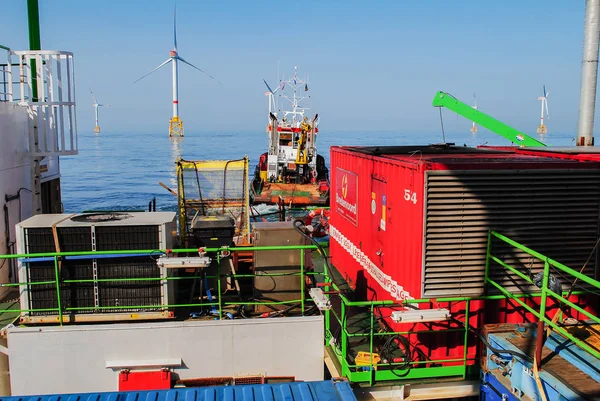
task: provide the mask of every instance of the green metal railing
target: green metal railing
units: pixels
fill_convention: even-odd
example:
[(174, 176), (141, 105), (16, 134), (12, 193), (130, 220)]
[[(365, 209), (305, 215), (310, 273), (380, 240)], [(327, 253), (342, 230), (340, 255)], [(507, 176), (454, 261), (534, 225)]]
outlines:
[[(600, 357), (599, 353), (573, 336), (546, 316), (548, 298), (563, 303), (599, 324), (600, 319), (564, 297), (567, 292), (557, 294), (547, 287), (550, 269), (556, 269), (600, 290), (600, 283), (493, 231), (489, 235), (484, 283), (499, 290), (499, 294), (474, 297), (455, 297), (414, 299), (402, 301), (352, 301), (338, 284), (334, 283), (327, 262), (323, 262), (322, 271), (307, 271), (304, 252), (319, 250), (315, 245), (291, 246), (209, 248), (203, 250), (215, 256), (219, 265), (222, 258), (237, 252), (270, 251), (286, 251), (295, 250), (300, 252), (300, 265), (298, 273), (265, 273), (264, 276), (300, 276), (300, 298), (290, 301), (268, 302), (245, 301), (225, 298), (221, 283), (223, 278), (250, 279), (256, 274), (224, 274), (219, 270), (216, 275), (202, 276), (139, 278), (81, 279), (77, 280), (61, 279), (60, 263), (71, 257), (123, 257), (127, 255), (138, 255), (142, 257), (156, 257), (166, 254), (167, 250), (141, 250), (70, 252), (55, 252), (34, 254), (0, 255), (0, 259), (18, 259), (32, 263), (40, 258), (53, 263), (55, 277), (43, 281), (3, 284), (4, 287), (22, 287), (43, 285), (56, 287), (57, 304), (55, 308), (5, 311), (11, 313), (52, 312), (58, 319), (59, 324), (63, 325), (64, 315), (79, 311), (126, 310), (137, 309), (216, 308), (215, 318), (224, 319), (231, 307), (242, 305), (301, 305), (299, 314), (304, 315), (313, 301), (305, 294), (305, 278), (312, 275), (320, 277), (321, 285), (333, 304), (333, 308), (324, 311), (326, 343), (341, 366), (341, 375), (356, 383), (369, 383), (404, 380), (411, 381), (446, 378), (464, 379), (477, 377), (479, 370), (477, 355), (471, 351), (479, 342), (476, 336), (479, 328), (468, 324), (473, 317), (474, 301), (513, 299), (526, 310), (596, 357)], [(161, 281), (195, 279), (216, 279), (217, 288), (213, 301), (207, 302), (201, 297), (199, 302), (169, 305), (105, 306), (63, 307), (61, 300), (61, 284), (142, 281)], [(509, 293), (490, 277), (489, 271), (493, 262), (532, 284), (531, 279), (517, 269), (508, 265), (499, 257), (493, 254), (492, 239), (500, 240), (544, 262), (544, 281), (540, 291), (516, 294)], [(390, 331), (382, 323), (394, 309), (420, 305), (431, 309), (436, 303), (453, 311), (452, 319), (443, 326), (428, 323), (402, 331)], [(423, 339), (441, 335), (455, 337), (455, 346), (463, 351), (452, 352), (452, 357), (436, 357), (421, 354), (417, 359), (415, 348), (417, 342), (423, 344)], [(403, 337), (409, 341), (409, 353), (400, 361), (375, 361), (375, 355), (384, 343), (395, 336)], [(358, 349), (369, 353), (369, 362), (360, 364), (353, 360), (353, 353)], [(197, 254), (198, 248), (168, 250), (174, 254)], [(524, 300), (540, 297), (540, 312), (535, 310)], [(571, 295), (581, 295), (586, 291), (575, 291)]]
[[(353, 382), (368, 383), (372, 386), (375, 382), (404, 380), (414, 381), (438, 378), (476, 378), (479, 373), (478, 357), (468, 351), (480, 341), (473, 333), (478, 333), (479, 329), (469, 324), (473, 302), (513, 299), (536, 316), (542, 315), (546, 323), (593, 355), (598, 355), (597, 351), (584, 344), (544, 316), (547, 299), (552, 297), (576, 310), (596, 322), (600, 323), (600, 319), (565, 298), (565, 295), (586, 295), (586, 291), (567, 291), (557, 294), (548, 288), (548, 275), (550, 267), (554, 267), (577, 278), (583, 282), (600, 289), (600, 283), (588, 277), (519, 244), (495, 232), (491, 232), (487, 250), (485, 274), (485, 283), (499, 289), (499, 294), (468, 297), (447, 297), (443, 298), (407, 300), (403, 302), (389, 301), (376, 301), (354, 302), (347, 298), (336, 284), (332, 282), (328, 284), (339, 299), (339, 305), (326, 312), (326, 339), (341, 367), (341, 374)], [(545, 261), (544, 280), (543, 287), (538, 291), (526, 293), (509, 293), (489, 277), (488, 271), (492, 262), (498, 263), (532, 283), (531, 279), (507, 265), (492, 253), (492, 237), (496, 237), (524, 251)], [(403, 361), (396, 363), (388, 361), (384, 363), (375, 363), (373, 354), (378, 352), (377, 343), (381, 344), (380, 339), (393, 336), (403, 336), (408, 339), (417, 335), (422, 336), (440, 334), (462, 333), (462, 343), (456, 345), (463, 350), (461, 357)], [(431, 308), (434, 302), (446, 307), (463, 311), (459, 314), (453, 313), (452, 323), (445, 327), (397, 332), (387, 330), (381, 333), (381, 311), (397, 307), (408, 307), (419, 304), (429, 304)], [(351, 353), (356, 353), (352, 344), (358, 338), (368, 339), (368, 347), (363, 346), (364, 351), (369, 353), (369, 362), (366, 366), (352, 363)], [(353, 332), (353, 322), (348, 322), (351, 308), (362, 308), (366, 313), (368, 325), (361, 330)], [(540, 298), (541, 312), (535, 312), (524, 300)]]
[[(579, 292), (567, 291), (567, 295), (576, 295), (596, 293), (600, 290), (600, 282), (566, 266), (515, 241), (495, 231), (490, 231), (488, 241), (487, 259), (485, 277), (485, 282), (500, 291), (505, 297), (512, 299), (546, 325), (551, 327), (555, 331), (595, 357), (600, 358), (600, 351), (574, 336), (558, 324), (554, 319), (547, 317), (548, 301), (551, 300), (559, 304), (567, 305), (579, 314), (586, 317), (596, 324), (600, 324), (600, 318), (574, 303), (565, 296), (565, 292), (558, 294), (549, 288), (549, 279), (552, 269), (583, 283), (587, 284), (589, 288)], [(489, 271), (490, 267), (490, 262), (494, 262), (501, 267), (512, 273), (531, 285), (535, 285), (532, 278), (516, 268), (503, 261), (500, 257), (493, 254), (491, 244), (493, 239), (499, 240), (543, 262), (543, 280), (541, 288), (539, 311), (524, 302), (490, 277)]]
[[(469, 356), (469, 348), (477, 345), (479, 340), (469, 334), (479, 330), (468, 323), (471, 315), (472, 301), (499, 300), (506, 299), (505, 295), (491, 295), (475, 297), (449, 297), (433, 299), (428, 298), (407, 300), (403, 302), (387, 301), (365, 301), (359, 302), (351, 301), (339, 292), (340, 305), (339, 312), (333, 308), (326, 312), (326, 342), (333, 350), (341, 367), (341, 374), (352, 382), (374, 384), (375, 382), (405, 380), (409, 381), (446, 378), (476, 378), (479, 373), (478, 357), (474, 355)], [(379, 338), (398, 336), (409, 338), (416, 336), (448, 334), (462, 332), (462, 342), (454, 344), (463, 350), (461, 357), (447, 358), (429, 358), (425, 360), (379, 363), (373, 362), (373, 353), (377, 351), (375, 342), (380, 343)], [(435, 328), (404, 331), (391, 331), (379, 332), (381, 326), (376, 311), (399, 307), (410, 307), (410, 305), (426, 304), (433, 305), (435, 302), (455, 309), (464, 310), (461, 317), (452, 316), (451, 325), (445, 328)], [(369, 347), (367, 351), (371, 356), (370, 363), (366, 365), (359, 365), (350, 362), (351, 340), (361, 337), (368, 338)], [(352, 332), (352, 325), (347, 323), (349, 311), (353, 308), (368, 309), (370, 322), (366, 332)], [(514, 297), (523, 298), (540, 297), (542, 292), (527, 294), (519, 294)], [(329, 283), (336, 293), (341, 289), (333, 283)], [(332, 318), (336, 323), (337, 328), (333, 328)]]
[[(237, 252), (272, 251), (298, 251), (300, 255), (300, 264), (298, 272), (286, 273), (271, 273), (261, 272), (261, 277), (296, 276), (300, 277), (299, 299), (283, 301), (255, 301), (225, 300), (223, 296), (222, 280), (227, 278), (240, 279), (256, 277), (256, 274), (224, 274), (219, 269), (217, 275), (197, 275), (180, 277), (176, 276), (137, 278), (117, 278), (61, 279), (59, 262), (66, 260), (70, 257), (86, 258), (92, 260), (96, 257), (151, 257), (155, 259), (161, 255), (172, 254), (198, 254), (198, 248), (190, 248), (166, 250), (132, 250), (108, 251), (54, 252), (27, 254), (0, 255), (0, 259), (19, 259), (24, 263), (33, 263), (43, 261), (52, 261), (54, 266), (54, 280), (30, 281), (4, 284), (0, 284), (0, 287), (17, 287), (24, 289), (40, 285), (55, 285), (57, 304), (56, 308), (16, 309), (0, 311), (0, 313), (20, 313), (55, 312), (61, 326), (64, 322), (64, 314), (69, 313), (86, 311), (121, 310), (125, 311), (134, 310), (164, 310), (180, 308), (200, 308), (213, 307), (217, 308), (216, 318), (221, 319), (227, 316), (228, 307), (244, 305), (252, 306), (300, 305), (301, 315), (307, 311), (306, 303), (313, 301), (305, 296), (305, 278), (311, 276), (321, 276), (326, 277), (327, 273), (326, 267), (323, 273), (306, 270), (304, 252), (317, 250), (317, 245), (296, 245), (294, 246), (280, 246), (203, 248), (203, 251), (216, 256), (218, 267), (223, 258)], [(212, 302), (204, 302), (151, 305), (124, 305), (69, 307), (63, 307), (61, 296), (61, 284), (110, 283), (144, 282), (155, 281), (163, 283), (170, 281), (196, 279), (215, 279), (217, 287)], [(37, 268), (32, 265), (31, 269)]]
[[(471, 298), (459, 297), (440, 298), (435, 301), (442, 303), (463, 303), (465, 308), (464, 319), (453, 322), (453, 327), (444, 328), (445, 333), (462, 332), (464, 351), (460, 357), (452, 358), (417, 360), (412, 361), (409, 354), (407, 359), (400, 362), (387, 361), (378, 363), (374, 363), (374, 354), (377, 354), (376, 343), (381, 345), (385, 338), (389, 339), (395, 336), (402, 336), (410, 338), (416, 335), (440, 335), (440, 329), (426, 329), (403, 331), (388, 331), (380, 332), (383, 311), (388, 311), (392, 308), (417, 304), (432, 303), (433, 299), (424, 299), (410, 300), (400, 303), (392, 301), (364, 301), (358, 302), (352, 301), (339, 292), (340, 305), (339, 312), (333, 308), (326, 312), (326, 337), (327, 343), (333, 350), (342, 369), (342, 376), (347, 377), (351, 382), (372, 384), (381, 381), (429, 379), (444, 377), (458, 377), (465, 378), (477, 374), (475, 366), (475, 357), (467, 357), (467, 347), (470, 328), (468, 324)], [(356, 339), (368, 338), (368, 352), (370, 356), (369, 365), (360, 365), (350, 362), (349, 355), (357, 352), (353, 349), (352, 342)], [(368, 326), (365, 330), (357, 330), (349, 320), (349, 313), (354, 308), (360, 308), (367, 312)], [(341, 289), (331, 282), (332, 289), (338, 293)], [(332, 317), (337, 324), (337, 329), (332, 328)], [(428, 364), (428, 368), (421, 368)]]

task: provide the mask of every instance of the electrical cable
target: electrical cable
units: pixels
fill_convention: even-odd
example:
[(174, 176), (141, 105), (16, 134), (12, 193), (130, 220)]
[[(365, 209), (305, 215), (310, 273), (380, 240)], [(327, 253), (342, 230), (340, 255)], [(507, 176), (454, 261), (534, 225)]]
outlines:
[(477, 333), (478, 336), (481, 342), (493, 353), (499, 356), (502, 354), (506, 354), (515, 356), (527, 361), (533, 362), (533, 358), (525, 354), (518, 351), (510, 350), (504, 350), (493, 347), (485, 338), (481, 333)]
[(325, 263), (327, 267), (328, 271), (331, 271), (331, 267), (329, 263), (328, 257), (325, 252), (323, 247), (313, 238), (305, 233), (300, 227), (300, 225), (304, 226), (304, 221), (300, 220), (301, 219), (296, 219), (293, 223), (295, 229), (305, 238), (312, 242), (317, 248), (319, 252), (323, 257)]

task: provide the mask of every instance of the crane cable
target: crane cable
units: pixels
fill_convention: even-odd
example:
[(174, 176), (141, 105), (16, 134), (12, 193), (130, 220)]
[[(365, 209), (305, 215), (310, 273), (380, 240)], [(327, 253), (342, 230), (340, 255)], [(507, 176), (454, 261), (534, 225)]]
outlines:
[(444, 145), (446, 143), (445, 136), (443, 121), (442, 112), (441, 107), (439, 107), (440, 120), (442, 133)]

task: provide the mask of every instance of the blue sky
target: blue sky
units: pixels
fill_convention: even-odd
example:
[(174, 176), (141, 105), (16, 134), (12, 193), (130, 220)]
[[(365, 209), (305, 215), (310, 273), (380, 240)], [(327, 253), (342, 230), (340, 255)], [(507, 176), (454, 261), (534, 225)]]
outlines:
[[(277, 1), (204, 1), (178, 0), (178, 49), (182, 57), (220, 79), (222, 86), (192, 68), (180, 64), (180, 114), (188, 132), (263, 132), (268, 104), (262, 79), (275, 83), (278, 61), (282, 72), (292, 75), (294, 65), (311, 80), (312, 109), (321, 115), (321, 130), (376, 131), (427, 133), (439, 131), (439, 113), (430, 103), (437, 90), (444, 90), (469, 103), (475, 91), (480, 109), (525, 132), (534, 133), (539, 120), (542, 83), (550, 90), (548, 132), (574, 133), (577, 125), (585, 0), (435, 1), (306, 1), (293, 3)], [(40, 0), (42, 48), (72, 51), (75, 55), (79, 130), (93, 130), (93, 110), (88, 88), (92, 88), (100, 103), (110, 103), (114, 107), (101, 110), (101, 128), (115, 132), (165, 132), (171, 113), (171, 70), (167, 66), (134, 85), (134, 81), (168, 58), (172, 42), (173, 1), (111, 0)], [(3, 3), (3, 26), (0, 43), (15, 49), (27, 48), (26, 0)], [(447, 131), (468, 131), (470, 124), (447, 110), (443, 115)]]

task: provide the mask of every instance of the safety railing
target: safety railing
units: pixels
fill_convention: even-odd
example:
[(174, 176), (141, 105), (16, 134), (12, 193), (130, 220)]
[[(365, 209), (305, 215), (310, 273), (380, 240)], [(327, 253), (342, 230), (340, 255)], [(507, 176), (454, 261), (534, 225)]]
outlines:
[(78, 153), (78, 145), (75, 94), (74, 62), (72, 53), (62, 51), (40, 50), (14, 51), (1, 47), (9, 52), (7, 62), (0, 70), (0, 78), (3, 82), (0, 86), (0, 99), (18, 104), (27, 108), (30, 122), (29, 134), (28, 155), (36, 157), (59, 155), (74, 155)]
[[(550, 327), (555, 331), (595, 357), (600, 359), (600, 350), (591, 346), (585, 341), (576, 337), (558, 323), (558, 317), (564, 317), (562, 311), (566, 305), (579, 316), (584, 316), (596, 324), (600, 324), (600, 318), (569, 299), (570, 295), (585, 295), (598, 294), (600, 289), (600, 282), (582, 273), (572, 269), (497, 232), (491, 231), (489, 235), (485, 279), (486, 283), (499, 291), (504, 296), (513, 300), (544, 324)], [(491, 244), (494, 239), (502, 242), (543, 262), (543, 278), (541, 283), (539, 308), (535, 308), (525, 302), (506, 289), (497, 281), (492, 278), (490, 272), (490, 265), (494, 263), (529, 284), (539, 286), (540, 282), (536, 283), (531, 275), (526, 274), (517, 268), (506, 263), (500, 255), (494, 255)], [(569, 291), (554, 292), (558, 288), (550, 284), (551, 277), (553, 272), (557, 272), (562, 276), (573, 280)], [(560, 306), (557, 317), (548, 317), (548, 304), (550, 300)], [(585, 285), (578, 286), (579, 291), (571, 291), (578, 280)]]
[[(345, 295), (344, 290), (333, 282), (329, 282), (325, 290), (331, 296), (333, 307), (325, 315), (327, 344), (332, 350), (341, 370), (341, 375), (356, 383), (368, 383), (372, 386), (375, 382), (404, 380), (409, 381), (448, 378), (477, 378), (479, 373), (479, 355), (477, 351), (481, 326), (476, 327), (470, 322), (478, 320), (476, 314), (484, 313), (483, 303), (506, 300), (506, 293), (466, 297), (455, 297), (414, 299), (402, 301), (353, 301)], [(437, 304), (449, 309), (451, 313), (450, 320), (443, 322), (414, 325), (403, 331), (393, 331), (390, 327), (407, 328), (407, 322), (400, 326), (390, 325), (390, 312), (398, 308), (422, 307), (421, 311), (435, 308)], [(570, 306), (577, 306), (562, 297), (566, 295), (583, 295), (585, 291), (562, 291), (559, 295), (548, 290), (547, 275), (544, 287), (538, 291), (515, 293), (509, 295), (527, 310), (532, 311), (525, 301), (550, 295), (557, 296)], [(446, 354), (433, 352), (425, 356), (419, 347), (430, 350), (440, 347), (435, 341), (441, 335), (443, 347), (453, 338), (453, 351)], [(547, 266), (556, 265), (590, 285), (595, 281), (549, 259)], [(390, 345), (399, 351), (400, 359), (391, 355), (384, 355), (385, 347)], [(362, 310), (362, 321), (353, 318), (353, 310)], [(595, 321), (599, 320), (578, 306), (577, 310)], [(486, 267), (486, 281), (489, 282), (487, 269), (492, 256), (489, 252)]]
[[(425, 379), (444, 377), (466, 377), (477, 372), (468, 365), (474, 365), (475, 358), (467, 356), (467, 349), (469, 333), (469, 311), (471, 299), (461, 298), (437, 299), (439, 303), (450, 302), (464, 303), (465, 313), (460, 321), (454, 321), (452, 325), (444, 329), (444, 333), (462, 333), (463, 354), (457, 358), (418, 358), (421, 360), (413, 360), (413, 355), (419, 348), (413, 346), (411, 338), (415, 336), (440, 335), (440, 329), (423, 329), (402, 331), (382, 330), (382, 320), (389, 318), (388, 313), (394, 308), (420, 304), (430, 304), (435, 301), (430, 299), (408, 300), (402, 303), (390, 301), (375, 301), (353, 302), (339, 292), (339, 308), (334, 307), (326, 313), (326, 340), (336, 356), (341, 367), (341, 374), (352, 382), (374, 384), (375, 382), (386, 381)], [(353, 309), (361, 309), (364, 316), (357, 319), (351, 316)], [(400, 352), (397, 358), (385, 355), (384, 347), (392, 347), (391, 354)], [(332, 282), (331, 287), (337, 292), (341, 290)]]
[[(481, 311), (481, 306), (474, 301), (503, 300), (509, 297), (557, 331), (598, 358), (598, 353), (545, 316), (547, 298), (556, 299), (597, 323), (600, 319), (563, 296), (570, 294), (579, 295), (585, 291), (555, 292), (548, 286), (550, 268), (558, 269), (600, 290), (600, 283), (495, 232), (491, 232), (490, 236), (501, 240), (533, 256), (544, 260), (544, 280), (540, 291), (518, 294), (506, 293), (488, 274), (490, 262), (497, 263), (530, 283), (532, 279), (505, 263), (488, 248), (485, 281), (500, 290), (500, 294), (475, 297), (451, 297), (432, 299), (415, 299), (402, 301), (353, 301), (341, 286), (334, 282), (327, 261), (322, 262), (322, 271), (316, 262), (314, 270), (308, 269), (304, 252), (318, 250), (315, 245), (289, 246), (210, 248), (203, 250), (214, 257), (219, 265), (222, 260), (240, 252), (269, 251), (274, 252), (296, 250), (300, 253), (300, 265), (298, 271), (291, 273), (264, 273), (264, 276), (300, 276), (299, 299), (280, 301), (262, 301), (228, 298), (222, 285), (223, 279), (251, 279), (257, 274), (224, 273), (220, 270), (214, 275), (201, 275), (147, 278), (115, 278), (65, 279), (60, 276), (60, 264), (70, 260), (112, 258), (155, 258), (169, 254), (198, 254), (198, 249), (101, 251), (0, 255), (0, 259), (20, 259), (21, 263), (52, 262), (55, 274), (52, 278), (35, 282), (24, 281), (1, 285), (7, 287), (30, 288), (38, 285), (55, 286), (57, 305), (51, 308), (10, 310), (5, 313), (49, 312), (57, 316), (59, 325), (65, 323), (65, 315), (85, 311), (120, 310), (127, 311), (132, 309), (145, 310), (189, 308), (189, 310), (211, 308), (208, 314), (217, 319), (244, 317), (231, 311), (247, 305), (255, 307), (261, 305), (276, 307), (273, 313), (266, 313), (264, 317), (281, 315), (278, 311), (293, 307), (299, 310), (298, 315), (304, 315), (317, 311), (311, 299), (306, 296), (307, 277), (313, 277), (330, 299), (333, 308), (324, 311), (326, 345), (331, 349), (341, 368), (341, 375), (356, 383), (369, 383), (404, 380), (410, 381), (445, 378), (475, 378), (479, 372), (477, 352), (473, 352), (478, 345), (478, 328), (470, 324), (474, 311)], [(174, 280), (207, 279), (216, 279), (216, 292), (212, 300), (201, 295), (198, 302), (166, 304), (162, 305), (80, 306), (63, 307), (61, 300), (61, 285), (83, 283), (126, 283), (130, 281), (156, 281), (164, 283)], [(452, 311), (450, 320), (444, 323), (429, 323), (416, 326), (399, 326), (403, 331), (393, 331), (383, 323), (390, 320), (390, 313), (396, 309), (422, 306), (421, 310), (434, 307), (437, 303)], [(424, 354), (419, 347), (436, 342), (436, 336), (452, 336), (456, 351), (449, 357), (440, 353)], [(523, 300), (540, 296), (541, 304), (539, 313)], [(387, 355), (381, 355), (386, 346), (393, 348)]]
[[(355, 302), (342, 295), (339, 288), (333, 283), (329, 284), (339, 298), (339, 307), (334, 307), (325, 313), (326, 329), (326, 341), (333, 351), (341, 367), (341, 374), (352, 382), (373, 384), (380, 381), (423, 380), (439, 378), (457, 378), (464, 379), (476, 377), (479, 372), (478, 357), (474, 351), (469, 353), (469, 349), (473, 350), (480, 343), (475, 335), (479, 330), (468, 322), (471, 317), (474, 301), (488, 301), (505, 299), (504, 295), (492, 295), (476, 297), (452, 297), (432, 299), (415, 299), (402, 302), (388, 301), (373, 301)], [(431, 307), (437, 303), (450, 305), (452, 310), (463, 310), (458, 314), (454, 313), (446, 327), (432, 326), (427, 329), (421, 328), (402, 331), (382, 330), (381, 320), (390, 319), (389, 312), (395, 308), (403, 308), (426, 304)], [(454, 345), (463, 350), (454, 357), (433, 357), (421, 354), (414, 358), (420, 351), (419, 344), (414, 344), (413, 339), (417, 336), (421, 337), (420, 343), (430, 343), (432, 348), (436, 348), (434, 336), (462, 336)], [(399, 361), (384, 361), (380, 350), (387, 345), (391, 345), (406, 355)], [(354, 308), (362, 308), (366, 313), (365, 319), (368, 323), (364, 328), (349, 319), (349, 313)], [(361, 347), (366, 351), (360, 363), (356, 363), (356, 339), (361, 339), (369, 345)], [(541, 293), (515, 295), (522, 298), (541, 296)], [(430, 335), (431, 340), (422, 340)], [(396, 342), (395, 347), (390, 341)]]
[[(305, 252), (317, 250), (316, 245), (295, 245), (286, 246), (202, 248), (202, 252), (216, 260), (216, 266), (220, 266), (223, 259), (233, 257), (234, 253), (261, 251), (271, 252), (284, 251), (299, 251), (299, 268), (293, 272), (277, 273), (261, 272), (260, 277), (269, 277), (274, 279), (281, 276), (299, 276), (298, 299), (286, 300), (272, 300), (251, 296), (254, 300), (241, 300), (226, 296), (222, 281), (228, 279), (238, 280), (256, 278), (256, 274), (223, 273), (218, 267), (216, 274), (196, 274), (184, 276), (134, 277), (101, 278), (97, 276), (87, 279), (66, 279), (61, 276), (61, 264), (71, 261), (95, 261), (105, 259), (133, 258), (151, 258), (155, 260), (164, 255), (198, 254), (198, 248), (163, 250), (130, 250), (110, 251), (56, 252), (28, 254), (0, 255), (0, 259), (19, 259), (23, 269), (36, 269), (35, 263), (44, 262), (53, 262), (54, 275), (52, 279), (37, 281), (25, 281), (21, 278), (17, 283), (0, 284), (3, 287), (18, 287), (21, 293), (37, 286), (54, 286), (56, 297), (56, 306), (48, 308), (30, 308), (5, 310), (0, 313), (25, 314), (47, 312), (57, 317), (56, 322), (61, 325), (70, 321), (65, 315), (83, 312), (123, 311), (178, 310), (178, 308), (187, 308), (192, 313), (194, 308), (201, 311), (210, 308), (208, 314), (217, 319), (235, 318), (231, 310), (245, 306), (262, 306), (270, 308), (272, 312), (260, 314), (256, 317), (267, 317), (284, 315), (293, 308), (300, 311), (294, 315), (303, 315), (317, 311), (310, 298), (306, 297), (306, 280), (324, 281), (327, 274), (326, 265), (323, 272), (306, 265)], [(169, 281), (198, 280), (215, 280), (216, 294), (207, 294), (205, 302), (203, 293), (199, 295), (200, 302), (163, 304), (90, 306), (63, 306), (61, 285), (70, 284), (84, 284), (97, 285), (103, 283), (123, 284), (154, 281), (163, 285)]]

